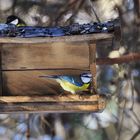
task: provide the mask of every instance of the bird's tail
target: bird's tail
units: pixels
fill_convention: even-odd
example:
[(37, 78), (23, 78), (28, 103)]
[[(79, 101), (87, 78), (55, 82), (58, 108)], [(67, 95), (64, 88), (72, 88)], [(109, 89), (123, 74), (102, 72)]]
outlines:
[(51, 76), (47, 75), (41, 75), (38, 77), (45, 78), (55, 79), (60, 78), (56, 75), (49, 75)]

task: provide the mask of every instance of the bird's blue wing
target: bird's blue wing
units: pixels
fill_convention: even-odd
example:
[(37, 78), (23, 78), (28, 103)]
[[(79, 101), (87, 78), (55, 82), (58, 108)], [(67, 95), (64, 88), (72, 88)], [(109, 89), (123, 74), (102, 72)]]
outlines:
[(64, 80), (70, 82), (70, 83), (75, 85), (78, 86), (83, 86), (83, 82), (82, 82), (80, 77), (78, 76), (59, 76), (59, 79)]

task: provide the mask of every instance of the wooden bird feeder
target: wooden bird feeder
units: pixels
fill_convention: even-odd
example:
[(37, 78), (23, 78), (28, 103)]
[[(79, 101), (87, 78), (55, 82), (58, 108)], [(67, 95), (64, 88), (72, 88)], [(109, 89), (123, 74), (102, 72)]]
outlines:
[[(0, 113), (29, 112), (27, 113), (36, 112), (95, 112), (102, 111), (105, 107), (105, 102), (103, 98), (96, 92), (96, 41), (108, 39), (112, 39), (114, 37), (114, 33), (95, 33), (97, 34), (81, 35), (66, 36), (58, 37), (20, 38), (12, 37), (6, 37), (0, 38), (0, 63), (1, 61), (0, 70)], [(91, 91), (94, 93), (90, 95), (84, 94), (80, 96), (78, 95), (67, 94), (63, 96), (60, 96), (61, 92), (61, 88), (59, 84), (53, 80), (41, 78), (38, 76), (43, 75), (68, 75), (79, 74), (86, 71), (90, 71), (93, 76), (92, 86)]]

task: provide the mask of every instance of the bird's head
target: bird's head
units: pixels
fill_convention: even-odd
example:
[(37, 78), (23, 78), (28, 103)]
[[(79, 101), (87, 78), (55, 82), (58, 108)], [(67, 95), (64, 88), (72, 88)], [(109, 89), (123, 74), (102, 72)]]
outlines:
[(14, 15), (10, 15), (12, 16), (8, 16), (7, 19), (6, 24), (13, 24), (17, 26), (25, 26), (26, 25), (25, 22), (18, 17)]
[(83, 83), (89, 83), (92, 79), (92, 74), (88, 73), (82, 73), (81, 76), (80, 76)]

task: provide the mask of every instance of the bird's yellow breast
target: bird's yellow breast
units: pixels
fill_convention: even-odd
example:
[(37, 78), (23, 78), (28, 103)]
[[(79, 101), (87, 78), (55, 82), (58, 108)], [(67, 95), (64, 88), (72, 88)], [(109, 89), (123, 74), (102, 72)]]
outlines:
[(83, 91), (87, 89), (89, 87), (89, 83), (85, 84), (82, 85), (84, 86), (77, 86), (64, 80), (59, 80), (58, 78), (57, 82), (59, 82), (61, 86), (64, 90), (68, 91), (74, 94), (79, 91)]

